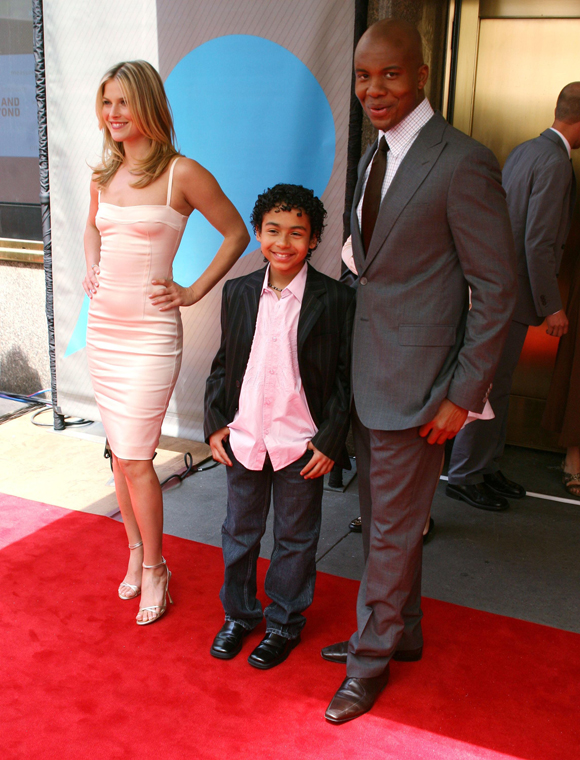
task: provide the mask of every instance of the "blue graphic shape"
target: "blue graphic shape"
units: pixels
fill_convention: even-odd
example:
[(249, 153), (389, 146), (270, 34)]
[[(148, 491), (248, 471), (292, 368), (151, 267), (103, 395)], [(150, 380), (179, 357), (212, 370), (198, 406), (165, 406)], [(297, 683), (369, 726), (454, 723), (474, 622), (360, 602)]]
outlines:
[[(213, 39), (193, 50), (178, 63), (164, 84), (173, 112), (178, 144), (183, 154), (198, 161), (214, 175), (243, 218), (252, 237), (246, 253), (259, 247), (248, 221), (258, 194), (277, 183), (295, 183), (310, 188), (320, 197), (328, 185), (334, 164), (336, 139), (332, 111), (323, 89), (306, 65), (287, 49), (262, 37), (246, 35), (230, 35)], [(206, 268), (224, 239), (199, 212), (194, 212), (189, 219), (173, 268), (175, 280), (185, 286), (192, 284)], [(85, 347), (89, 299), (85, 296), (79, 317), (65, 353), (65, 358)]]
[[(183, 154), (198, 161), (214, 175), (245, 221), (252, 238), (246, 252), (258, 247), (249, 223), (250, 214), (259, 193), (277, 183), (295, 183), (311, 188), (319, 198), (326, 188), (331, 175), (335, 156), (335, 129), (331, 107), (321, 86), (306, 65), (287, 49), (262, 37), (246, 35), (232, 35), (214, 38), (193, 50), (176, 65), (165, 84), (173, 112), (178, 143)], [(222, 238), (199, 212), (194, 212), (190, 218), (174, 264), (174, 279), (182, 285), (190, 285), (207, 267), (222, 242)]]
[(19, 54), (7, 55), (1, 54), (0, 62), (0, 157), (39, 157), (36, 93), (35, 82), (35, 62), (33, 54)]
[(85, 295), (77, 322), (70, 339), (64, 355), (65, 358), (86, 346), (86, 336), (88, 321), (88, 317), (90, 301), (87, 295)]

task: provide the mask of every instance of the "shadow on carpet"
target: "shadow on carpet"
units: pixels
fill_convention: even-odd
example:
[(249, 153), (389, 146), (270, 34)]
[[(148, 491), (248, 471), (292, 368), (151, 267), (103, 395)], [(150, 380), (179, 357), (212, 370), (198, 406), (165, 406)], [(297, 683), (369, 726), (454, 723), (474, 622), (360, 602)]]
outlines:
[[(246, 639), (243, 652), (231, 662), (210, 658), (210, 643), (223, 621), (218, 595), (222, 576), (221, 550), (167, 535), (163, 548), (174, 577), (170, 586), (175, 602), (161, 622), (142, 628), (134, 623), (139, 601), (122, 602), (116, 595), (126, 565), (127, 551), (123, 526), (110, 519), (84, 513), (69, 513), (0, 550), (2, 650), (0, 712), (5, 727), (0, 738), (0, 756), (5, 760), (28, 758), (68, 760), (83, 758), (159, 760), (232, 758), (302, 759), (493, 760), (512, 757), (528, 760), (552, 760), (576, 757), (579, 738), (580, 635), (424, 598), (425, 653), (421, 663), (391, 663), (391, 682), (370, 713), (344, 726), (332, 726), (323, 719), (324, 710), (345, 674), (345, 667), (322, 661), (320, 647), (347, 638), (353, 630), (357, 582), (320, 573), (302, 642), (285, 663), (268, 672), (252, 669), (245, 660), (264, 632), (263, 624)], [(268, 565), (260, 559), (260, 583)]]

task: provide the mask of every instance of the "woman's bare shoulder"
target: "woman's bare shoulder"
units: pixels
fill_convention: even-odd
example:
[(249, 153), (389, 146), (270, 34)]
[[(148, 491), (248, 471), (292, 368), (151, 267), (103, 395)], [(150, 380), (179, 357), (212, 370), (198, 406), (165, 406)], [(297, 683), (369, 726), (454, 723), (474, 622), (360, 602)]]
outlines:
[(174, 179), (179, 182), (182, 181), (188, 183), (193, 180), (198, 181), (212, 177), (212, 175), (200, 164), (195, 160), (182, 156), (176, 163), (174, 173)]

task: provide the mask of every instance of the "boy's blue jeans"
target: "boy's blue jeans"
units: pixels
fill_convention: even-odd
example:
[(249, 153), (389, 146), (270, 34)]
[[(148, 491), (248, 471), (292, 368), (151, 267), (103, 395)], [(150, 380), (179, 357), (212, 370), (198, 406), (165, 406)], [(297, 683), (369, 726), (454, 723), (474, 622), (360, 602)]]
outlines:
[[(258, 625), (264, 615), (267, 622), (267, 632), (274, 632), (288, 638), (296, 638), (307, 621), (302, 613), (312, 602), (316, 575), (315, 559), (320, 530), (323, 477), (306, 480), (299, 474), (314, 453), (309, 450), (297, 461), (274, 473), (268, 456), (261, 472), (248, 470), (237, 461), (227, 441), (225, 447), (234, 467), (227, 467), (228, 498), (226, 519), (222, 527), (222, 542), (225, 570), (224, 584), (219, 594), (228, 620), (238, 622), (250, 630)], [(256, 596), (256, 568), (261, 539), (265, 531), (272, 492), (274, 504), (274, 547), (265, 582), (265, 591), (271, 601), (262, 614), (262, 607)]]

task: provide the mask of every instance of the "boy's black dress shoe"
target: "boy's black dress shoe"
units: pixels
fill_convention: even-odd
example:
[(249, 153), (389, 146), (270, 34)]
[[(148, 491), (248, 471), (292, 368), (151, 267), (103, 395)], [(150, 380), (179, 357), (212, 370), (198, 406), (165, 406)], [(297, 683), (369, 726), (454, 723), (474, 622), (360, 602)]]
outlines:
[(387, 684), (389, 676), (389, 665), (380, 676), (368, 678), (346, 678), (341, 685), (326, 710), (325, 717), (329, 722), (336, 724), (344, 723), (360, 716), (370, 710), (378, 696)]
[(501, 471), (497, 471), (494, 473), (488, 474), (484, 474), (484, 483), (496, 494), (509, 498), (514, 498), (518, 499), (526, 496), (526, 491), (524, 487), (505, 477)]
[(210, 649), (210, 654), (215, 657), (221, 659), (232, 659), (241, 651), (243, 638), (251, 631), (235, 621), (226, 621), (216, 636)]
[[(321, 651), (321, 656), (326, 660), (332, 662), (345, 664), (347, 662), (348, 646), (349, 641), (345, 641), (325, 647)], [(393, 661), (412, 662), (419, 661), (422, 657), (422, 647), (410, 650), (403, 650), (395, 651), (392, 657)]]
[(502, 511), (509, 508), (509, 502), (502, 496), (496, 494), (488, 487), (486, 483), (477, 483), (479, 484), (458, 485), (448, 484), (446, 488), (446, 495), (451, 498), (458, 500), (464, 501), (474, 507), (491, 511)]
[(258, 646), (253, 650), (248, 659), (249, 664), (259, 669), (270, 669), (280, 664), (287, 658), (290, 653), (301, 641), (300, 636), (290, 639), (273, 632), (267, 632), (265, 636)]

